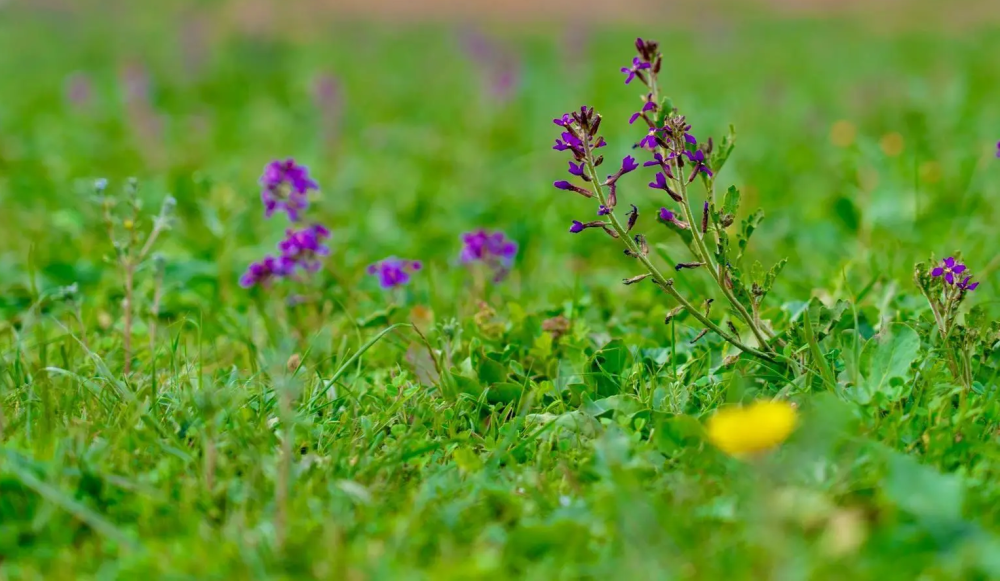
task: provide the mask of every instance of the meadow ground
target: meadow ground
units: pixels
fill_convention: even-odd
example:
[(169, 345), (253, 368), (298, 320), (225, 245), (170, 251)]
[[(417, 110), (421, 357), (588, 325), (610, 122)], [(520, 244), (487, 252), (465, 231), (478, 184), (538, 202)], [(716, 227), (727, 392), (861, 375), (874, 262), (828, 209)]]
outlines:
[[(50, 1), (0, 5), (0, 579), (374, 579), (578, 578), (720, 579), (983, 579), (1000, 577), (1000, 353), (998, 284), (1000, 29), (988, 19), (969, 23), (969, 10), (899, 21), (713, 10), (649, 22), (633, 14), (618, 23), (569, 18), (557, 24), (381, 23), (211, 3), (85, 11)], [(633, 147), (647, 132), (627, 119), (643, 105), (641, 81), (622, 84), (638, 36), (660, 40), (664, 55), (659, 88), (689, 121), (718, 183), (699, 177), (675, 201), (655, 184), (652, 153)], [(269, 161), (290, 158), (304, 164), (318, 186), (301, 218), (331, 230), (320, 268), (247, 289), (239, 284), (248, 264), (275, 250), (291, 223), (282, 208), (266, 219), (258, 181)], [(558, 180), (593, 186), (565, 172), (573, 151), (553, 151), (557, 117), (586, 103), (601, 112), (608, 175), (630, 154), (640, 165), (617, 183), (618, 209), (599, 217), (597, 201), (551, 187)], [(516, 244), (484, 264), (463, 232), (501, 231)], [(699, 166), (679, 132), (677, 140), (649, 145)], [(936, 262), (959, 251), (970, 270), (953, 277)], [(571, 235), (570, 224), (613, 219), (614, 240), (596, 226)], [(740, 243), (758, 206), (767, 214), (744, 253)], [(398, 270), (368, 268), (390, 255), (421, 262)], [(702, 227), (703, 184), (713, 185), (717, 201)], [(300, 266), (317, 240), (294, 237)], [(722, 166), (730, 122), (736, 127), (736, 148)], [(649, 272), (644, 262), (659, 265), (653, 277), (627, 286), (621, 280)], [(677, 122), (661, 107), (648, 114), (656, 124)], [(638, 210), (636, 229), (622, 237), (632, 203)], [(738, 209), (724, 194), (731, 183), (742, 195)], [(589, 174), (593, 142), (580, 159)], [(788, 258), (774, 281), (766, 270)], [(978, 288), (959, 288), (970, 271)]]

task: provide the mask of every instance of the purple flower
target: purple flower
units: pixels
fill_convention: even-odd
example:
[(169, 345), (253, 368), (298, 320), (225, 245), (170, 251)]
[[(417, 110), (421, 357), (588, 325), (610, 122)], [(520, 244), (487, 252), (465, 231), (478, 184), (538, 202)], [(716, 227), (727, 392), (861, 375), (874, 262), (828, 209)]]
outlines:
[(484, 229), (469, 232), (461, 236), (463, 246), (460, 253), (460, 261), (466, 264), (480, 263), (492, 268), (494, 272), (493, 281), (498, 282), (504, 279), (509, 272), (518, 250), (517, 243), (508, 239), (502, 231), (489, 232)]
[(680, 229), (688, 229), (689, 225), (685, 222), (679, 219), (676, 213), (662, 206), (658, 214), (658, 218), (662, 221), (671, 224)]
[(632, 68), (624, 67), (620, 71), (626, 75), (625, 84), (627, 85), (631, 83), (637, 75), (644, 82), (645, 82), (644, 78), (639, 71), (651, 68), (651, 64), (643, 61), (637, 57), (633, 57)]
[(330, 231), (318, 224), (298, 230), (288, 229), (286, 233), (286, 238), (278, 244), (283, 257), (303, 268), (308, 272), (317, 272), (321, 266), (320, 257), (328, 255), (331, 250), (321, 242), (330, 237)]
[(970, 292), (975, 290), (979, 286), (979, 282), (977, 282), (970, 284), (971, 276), (967, 276), (967, 277), (956, 285), (960, 289), (964, 291)]
[(646, 103), (640, 111), (635, 113), (631, 116), (629, 120), (629, 124), (632, 124), (646, 113), (650, 111), (654, 110), (658, 107), (655, 103), (650, 101)]
[(939, 277), (944, 276), (945, 281), (949, 284), (955, 284), (955, 275), (961, 275), (967, 268), (965, 265), (957, 262), (954, 257), (950, 257), (942, 261), (941, 265), (933, 269), (931, 273), (933, 277)]
[(627, 156), (623, 159), (621, 171), (621, 175), (627, 174), (639, 168), (638, 164), (635, 159), (631, 156)]
[(686, 151), (683, 154), (695, 165), (695, 169), (689, 181), (693, 181), (699, 172), (709, 177), (713, 177), (713, 173), (707, 165), (705, 155), (701, 149), (694, 152)]
[(655, 152), (653, 160), (648, 161), (643, 164), (644, 167), (648, 167), (659, 166), (664, 169), (665, 173), (670, 177), (674, 177), (667, 162), (675, 157), (675, 153), (670, 153), (667, 158), (664, 158), (660, 152)]
[(697, 145), (697, 141), (696, 138), (689, 133), (685, 133), (684, 138), (687, 144), (693, 145)]
[(655, 149), (658, 145), (657, 134), (663, 131), (664, 129), (652, 127), (644, 138), (638, 143), (638, 147), (641, 148), (651, 150)]
[(655, 177), (655, 181), (648, 184), (650, 189), (659, 189), (667, 191), (669, 190), (669, 188), (666, 175), (662, 172), (658, 172)]
[(584, 177), (584, 163), (576, 164), (569, 160), (569, 170), (568, 170), (570, 174), (575, 176)]
[(261, 196), (265, 209), (265, 216), (269, 218), (277, 211), (285, 211), (291, 221), (296, 222), (299, 218), (299, 212), (305, 210), (308, 206), (308, 191), (318, 189), (317, 183), (310, 178), (306, 166), (298, 165), (292, 158), (283, 161), (277, 160), (270, 162), (266, 167), (259, 181), (262, 188)]
[(1000, 142), (997, 143), (997, 148), (996, 157), (999, 158), (1000, 158)]
[(244, 288), (249, 288), (259, 285), (266, 288), (276, 279), (289, 275), (294, 270), (294, 264), (286, 257), (267, 256), (259, 262), (251, 263), (246, 271), (240, 279), (240, 285)]
[(581, 221), (574, 220), (569, 230), (570, 233), (579, 233), (583, 231), (586, 227)]
[(510, 266), (517, 253), (518, 247), (516, 242), (509, 240), (502, 231), (488, 232), (483, 229), (463, 234), (461, 238), (463, 243), (463, 247), (460, 254), (460, 260), (464, 263), (482, 262), (491, 265), (497, 265)]
[(610, 214), (611, 210), (606, 206), (604, 205), (600, 205), (598, 210), (597, 215), (602, 216)]
[(567, 113), (558, 118), (554, 119), (553, 122), (555, 124), (562, 127), (569, 127), (572, 123), (573, 120), (571, 115)]
[(406, 285), (410, 282), (411, 274), (422, 269), (422, 262), (397, 258), (393, 256), (371, 265), (367, 269), (368, 274), (378, 278), (380, 286), (384, 289), (391, 289)]

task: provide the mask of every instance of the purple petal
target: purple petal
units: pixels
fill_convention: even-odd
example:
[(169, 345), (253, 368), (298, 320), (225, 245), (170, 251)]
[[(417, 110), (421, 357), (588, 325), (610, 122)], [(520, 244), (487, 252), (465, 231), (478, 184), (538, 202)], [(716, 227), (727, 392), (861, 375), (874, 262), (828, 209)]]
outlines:
[(946, 280), (948, 284), (954, 284), (954, 277), (952, 273), (951, 272), (947, 272), (945, 276), (945, 280)]
[(957, 264), (952, 270), (953, 273), (957, 274), (961, 274), (967, 269), (966, 265), (962, 264)]
[(976, 289), (979, 285), (980, 284), (979, 282), (975, 282), (967, 287), (966, 291), (972, 291)]
[(944, 273), (944, 268), (940, 267), (939, 267), (932, 269), (931, 275), (934, 277), (939, 277), (943, 275)]
[(630, 125), (635, 123), (634, 122), (641, 116), (641, 112), (636, 112), (630, 117), (629, 122)]
[(949, 269), (955, 266), (955, 259), (952, 257), (950, 257), (944, 260), (945, 267), (946, 265)]

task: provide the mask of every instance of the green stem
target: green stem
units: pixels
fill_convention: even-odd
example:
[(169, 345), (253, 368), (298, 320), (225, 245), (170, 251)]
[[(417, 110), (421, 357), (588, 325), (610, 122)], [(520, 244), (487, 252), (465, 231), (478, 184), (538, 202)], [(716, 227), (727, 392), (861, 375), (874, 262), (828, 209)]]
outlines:
[[(661, 288), (676, 299), (686, 310), (700, 322), (728, 342), (744, 352), (769, 361), (774, 361), (773, 357), (761, 351), (748, 346), (741, 342), (738, 338), (727, 333), (703, 314), (673, 288), (673, 281), (666, 278), (650, 260), (648, 256), (638, 248), (618, 219), (613, 208), (609, 208), (608, 218), (612, 227), (629, 251), (640, 260)], [(593, 191), (601, 204), (607, 206), (607, 200), (602, 186), (598, 179), (591, 148), (584, 138), (585, 161), (591, 181)]]

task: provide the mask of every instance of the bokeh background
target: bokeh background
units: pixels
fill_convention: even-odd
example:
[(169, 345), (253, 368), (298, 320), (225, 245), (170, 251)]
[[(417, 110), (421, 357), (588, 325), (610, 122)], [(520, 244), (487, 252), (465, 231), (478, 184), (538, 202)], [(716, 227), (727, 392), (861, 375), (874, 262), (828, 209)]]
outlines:
[[(618, 249), (598, 236), (569, 236), (568, 221), (590, 216), (590, 205), (549, 186), (564, 174), (564, 159), (551, 150), (553, 117), (586, 101), (604, 113), (610, 158), (626, 154), (638, 136), (625, 122), (639, 101), (636, 87), (624, 87), (618, 68), (629, 61), (633, 36), (659, 38), (668, 48), (667, 92), (694, 124), (698, 138), (719, 137), (731, 123), (737, 127), (738, 147), (720, 182), (740, 186), (750, 207), (762, 206), (769, 215), (754, 252), (764, 263), (790, 257), (784, 289), (801, 295), (880, 280), (908, 285), (913, 261), (962, 249), (993, 289), (999, 170), (994, 154), (1000, 126), (996, 97), (1000, 88), (1000, 8), (993, 2), (762, 0), (755, 2), (686, 2), (565, 0), (484, 2), (367, 0), (106, 2), (58, 0), (0, 2), (0, 274), (7, 313), (22, 307), (33, 288), (79, 283), (96, 293), (108, 272), (101, 257), (109, 251), (89, 187), (95, 177), (108, 177), (115, 189), (127, 175), (139, 177), (150, 212), (168, 192), (179, 200), (179, 226), (166, 242), (170, 299), (176, 308), (205, 308), (217, 300), (244, 301), (235, 281), (246, 264), (272, 248), (284, 225), (262, 220), (255, 181), (267, 160), (291, 156), (310, 166), (324, 190), (315, 216), (333, 227), (336, 251), (326, 274), (339, 286), (377, 292), (363, 266), (391, 254), (426, 260), (432, 267), (412, 291), (422, 300), (445, 305), (463, 292), (463, 274), (453, 270), (460, 232), (477, 227), (502, 228), (523, 247), (508, 290), (526, 301), (557, 301), (582, 284), (609, 287), (628, 266)], [(628, 182), (622, 195), (650, 218), (662, 201), (644, 187), (645, 174)]]

